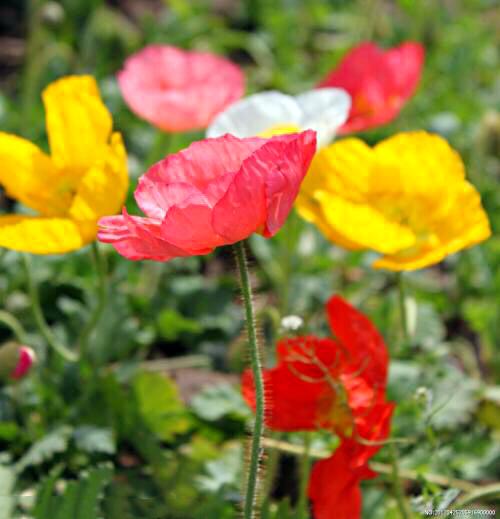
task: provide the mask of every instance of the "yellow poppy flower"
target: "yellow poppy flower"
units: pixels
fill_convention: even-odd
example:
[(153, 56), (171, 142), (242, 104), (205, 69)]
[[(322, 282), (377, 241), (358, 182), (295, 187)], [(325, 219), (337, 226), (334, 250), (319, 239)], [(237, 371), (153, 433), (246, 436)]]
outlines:
[(487, 216), (481, 205), (479, 194), (465, 178), (464, 166), (460, 157), (442, 137), (420, 131), (397, 134), (371, 148), (359, 139), (351, 138), (339, 141), (318, 152), (304, 181), (297, 202), (297, 209), (303, 218), (315, 224), (330, 241), (350, 250), (374, 250), (383, 256), (373, 266), (397, 271), (419, 269), (437, 263), (448, 255), (487, 239), (491, 233)]
[(128, 187), (126, 154), (120, 133), (112, 132), (112, 117), (100, 98), (96, 82), (92, 76), (69, 76), (48, 85), (42, 95), (46, 113), (46, 124), (51, 156), (46, 154), (31, 142), (14, 135), (0, 132), (0, 184), (9, 196), (38, 213), (33, 215), (21, 214), (0, 215), (0, 247), (37, 254), (52, 254), (73, 251), (96, 239), (97, 231), (97, 222), (100, 217), (118, 212), (123, 205)]

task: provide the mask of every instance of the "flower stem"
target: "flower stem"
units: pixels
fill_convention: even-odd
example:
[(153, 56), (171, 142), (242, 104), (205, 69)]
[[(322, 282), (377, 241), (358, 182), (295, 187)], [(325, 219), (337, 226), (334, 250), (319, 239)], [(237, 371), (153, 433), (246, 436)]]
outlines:
[(311, 445), (311, 436), (309, 432), (305, 432), (303, 435), (303, 440), (304, 450), (301, 457), (300, 464), (300, 482), (298, 508), (298, 519), (307, 519), (309, 515), (308, 512), (308, 485), (311, 467), (310, 451)]
[(398, 455), (397, 450), (394, 444), (391, 444), (390, 447), (391, 463), (392, 467), (391, 479), (393, 488), (394, 495), (396, 499), (401, 516), (404, 519), (412, 519), (413, 517), (411, 510), (405, 496), (405, 493), (401, 481), (400, 474), (399, 476)]
[(257, 339), (256, 326), (254, 316), (252, 292), (247, 262), (244, 242), (238, 242), (233, 246), (237, 264), (241, 289), (245, 310), (245, 315), (250, 352), (251, 366), (254, 380), (256, 397), (256, 407), (255, 418), (251, 443), (250, 460), (246, 484), (246, 493), (244, 503), (244, 519), (254, 519), (257, 515), (256, 507), (258, 490), (260, 485), (260, 467), (262, 459), (261, 444), (264, 427), (264, 385), (260, 355)]
[(45, 319), (41, 308), (38, 290), (33, 277), (29, 255), (25, 254), (22, 254), (22, 259), (28, 283), (28, 289), (33, 315), (38, 328), (41, 334), (51, 348), (52, 348), (67, 361), (74, 362), (78, 360), (78, 355), (74, 352), (68, 349), (55, 338)]
[(401, 328), (401, 333), (403, 340), (405, 346), (409, 340), (408, 319), (405, 300), (405, 288), (403, 276), (402, 272), (398, 272), (397, 275), (398, 301), (400, 318)]
[(27, 335), (22, 325), (16, 317), (6, 311), (0, 310), (0, 323), (2, 323), (9, 327), (15, 336), (18, 341), (23, 344), (27, 344)]
[(106, 259), (99, 248), (97, 242), (93, 242), (91, 246), (91, 252), (96, 269), (98, 281), (97, 302), (89, 319), (82, 331), (79, 342), (80, 353), (83, 357), (87, 351), (89, 338), (99, 321), (106, 306), (108, 298), (108, 290), (107, 267)]

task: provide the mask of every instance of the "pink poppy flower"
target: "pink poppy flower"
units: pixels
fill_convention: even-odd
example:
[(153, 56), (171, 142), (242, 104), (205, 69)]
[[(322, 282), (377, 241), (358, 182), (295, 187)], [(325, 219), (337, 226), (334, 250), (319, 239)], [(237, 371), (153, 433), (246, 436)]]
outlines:
[(146, 120), (158, 128), (167, 132), (180, 132), (206, 128), (216, 115), (242, 96), (244, 92), (244, 77), (240, 68), (228, 60), (214, 54), (203, 52), (188, 51), (165, 45), (150, 45), (126, 59), (124, 67), (118, 74), (118, 82), (123, 96), (130, 109), (138, 116)]
[(20, 379), (24, 377), (30, 370), (32, 366), (36, 360), (36, 355), (34, 351), (30, 348), (26, 346), (20, 346), (18, 352), (18, 360), (16, 366), (11, 374), (11, 378), (16, 379)]
[(289, 213), (316, 149), (316, 133), (309, 130), (301, 133), (280, 135), (268, 139), (255, 137), (240, 139), (230, 135), (195, 142), (186, 149), (167, 157), (153, 166), (139, 181), (135, 194), (136, 201), (146, 217), (130, 216), (124, 208), (122, 215), (105, 217), (100, 220), (99, 240), (113, 245), (120, 254), (132, 260), (149, 259), (159, 261), (167, 261), (175, 257), (209, 254), (216, 247), (237, 242), (256, 232), (270, 238), (281, 228)]
[(370, 42), (365, 42), (352, 49), (343, 59), (337, 67), (332, 71), (319, 83), (318, 87), (338, 87), (347, 91), (352, 99), (351, 110), (347, 121), (340, 129), (339, 133), (344, 134), (368, 129), (388, 123), (397, 116), (405, 103), (414, 93), (420, 79), (424, 58), (424, 49), (421, 44), (413, 42), (407, 42), (397, 47), (385, 50)]

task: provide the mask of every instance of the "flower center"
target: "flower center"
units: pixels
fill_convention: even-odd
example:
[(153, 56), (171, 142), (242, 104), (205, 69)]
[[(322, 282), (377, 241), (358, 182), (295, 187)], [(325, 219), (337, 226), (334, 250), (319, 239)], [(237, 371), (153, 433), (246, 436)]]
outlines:
[(260, 137), (264, 137), (266, 138), (278, 135), (296, 133), (300, 131), (300, 128), (294, 124), (289, 124), (283, 123), (281, 124), (274, 125), (268, 128), (259, 134)]

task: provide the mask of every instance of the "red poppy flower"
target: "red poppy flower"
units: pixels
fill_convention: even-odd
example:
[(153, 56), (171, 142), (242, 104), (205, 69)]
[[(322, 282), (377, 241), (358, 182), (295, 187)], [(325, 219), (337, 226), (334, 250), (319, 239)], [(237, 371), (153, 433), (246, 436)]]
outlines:
[[(266, 394), (266, 423), (269, 428), (282, 431), (315, 430), (321, 428), (337, 433), (341, 439), (340, 445), (330, 458), (317, 462), (313, 468), (309, 485), (309, 496), (312, 502), (315, 519), (356, 519), (360, 518), (362, 498), (359, 481), (377, 476), (368, 466), (368, 460), (378, 451), (389, 434), (390, 424), (394, 404), (385, 401), (388, 359), (388, 353), (382, 338), (371, 322), (362, 314), (338, 296), (333, 296), (326, 305), (329, 322), (336, 339), (308, 336), (282, 340), (277, 345), (277, 366), (264, 371)], [(255, 409), (255, 392), (251, 373), (247, 371), (243, 374), (242, 389), (244, 398), (251, 407)]]
[(368, 129), (388, 123), (398, 115), (404, 104), (413, 94), (420, 79), (424, 58), (424, 48), (420, 43), (408, 42), (388, 50), (383, 50), (373, 43), (365, 42), (351, 50), (334, 70), (329, 73), (324, 80), (320, 82), (319, 87), (339, 87), (344, 89), (352, 96), (352, 105), (348, 120), (340, 129), (340, 133), (344, 134)]
[(118, 76), (119, 86), (126, 102), (134, 113), (162, 130), (169, 132), (179, 132), (206, 128), (216, 115), (242, 96), (244, 92), (244, 77), (240, 68), (228, 60), (214, 54), (203, 52), (187, 51), (170, 46), (160, 45), (151, 45), (128, 58)]
[(175, 257), (207, 254), (217, 246), (235, 243), (256, 232), (270, 238), (281, 228), (289, 213), (316, 149), (316, 133), (310, 130), (297, 134), (289, 134), (268, 138), (249, 138), (241, 139), (228, 135), (193, 143), (187, 149), (167, 157), (153, 166), (139, 181), (135, 194), (136, 201), (146, 217), (130, 216), (124, 208), (122, 215), (105, 217), (100, 220), (99, 240), (113, 245), (120, 254), (132, 260), (147, 259), (167, 261)]
[(314, 519), (355, 519), (361, 516), (362, 499), (360, 484), (360, 480), (373, 478), (377, 475), (366, 464), (359, 467), (350, 467), (351, 452), (349, 444), (345, 443), (339, 446), (332, 456), (315, 464), (312, 470), (308, 489), (309, 497), (313, 506)]
[[(384, 403), (387, 374), (388, 355), (383, 339), (367, 318), (338, 296), (334, 296), (327, 302), (327, 310), (330, 326), (337, 339), (322, 339), (311, 336), (291, 338), (280, 341), (277, 346), (277, 364), (273, 369), (263, 370), (267, 400), (266, 423), (272, 430), (287, 431), (327, 429), (343, 437), (362, 438), (370, 433), (373, 419), (377, 421), (377, 414)], [(255, 409), (255, 396), (252, 374), (247, 370), (242, 377), (242, 389), (244, 398), (251, 407)]]
[(381, 404), (372, 410), (369, 430), (365, 431), (365, 440), (369, 440), (373, 444), (360, 443), (351, 438), (342, 440), (340, 445), (331, 457), (315, 463), (312, 470), (308, 488), (308, 494), (313, 506), (314, 519), (357, 519), (361, 516), (362, 498), (360, 484), (362, 480), (374, 478), (377, 474), (368, 467), (367, 462), (381, 447), (381, 442), (389, 436), (390, 422), (393, 409), (393, 404)]

